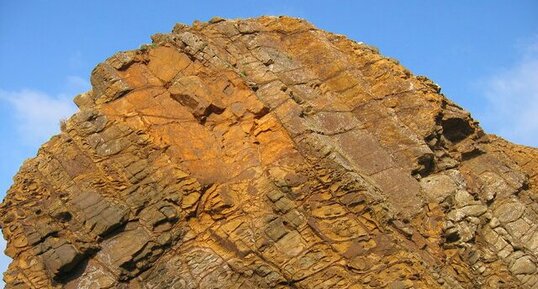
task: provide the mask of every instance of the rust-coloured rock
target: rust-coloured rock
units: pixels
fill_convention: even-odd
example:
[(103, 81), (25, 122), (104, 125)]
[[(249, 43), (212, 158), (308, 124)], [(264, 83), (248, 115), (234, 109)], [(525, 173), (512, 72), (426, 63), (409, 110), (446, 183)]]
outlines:
[(196, 22), (192, 27), (178, 24), (170, 34), (153, 35), (153, 43), (134, 51), (120, 52), (97, 66), (91, 75), (92, 90), (74, 98), (81, 110), (65, 122), (62, 132), (43, 145), (36, 157), (24, 163), (0, 208), (0, 223), (8, 244), (6, 253), (14, 259), (3, 279), (9, 288), (538, 288), (538, 149), (515, 145), (483, 132), (469, 114), (440, 94), (440, 88), (425, 77), (418, 77), (369, 46), (317, 29), (303, 20), (285, 17), (263, 17), (245, 20), (212, 19), (209, 23)]

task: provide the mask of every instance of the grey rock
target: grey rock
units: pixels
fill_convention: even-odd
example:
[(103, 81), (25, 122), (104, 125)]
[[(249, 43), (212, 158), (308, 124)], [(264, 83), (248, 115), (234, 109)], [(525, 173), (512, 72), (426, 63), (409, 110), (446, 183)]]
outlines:
[(509, 223), (514, 221), (518, 219), (523, 215), (525, 208), (525, 206), (518, 201), (513, 201), (511, 202), (507, 202), (502, 204), (494, 210), (494, 213), (501, 223)]
[(516, 260), (512, 266), (511, 265), (510, 269), (514, 274), (531, 274), (535, 272), (536, 270), (536, 264), (530, 257), (526, 256), (520, 258)]
[(439, 202), (441, 202), (450, 195), (454, 194), (457, 189), (457, 187), (452, 178), (446, 175), (442, 174), (436, 174), (421, 179), (420, 182), (421, 187), (426, 195), (432, 200)]

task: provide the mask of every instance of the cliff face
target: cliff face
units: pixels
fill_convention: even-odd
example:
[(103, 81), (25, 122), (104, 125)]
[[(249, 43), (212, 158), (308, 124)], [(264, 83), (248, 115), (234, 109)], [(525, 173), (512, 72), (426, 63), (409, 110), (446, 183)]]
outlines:
[(81, 110), (62, 124), (62, 132), (43, 145), (37, 156), (23, 164), (0, 209), (0, 223), (8, 244), (6, 253), (14, 259), (4, 277), (8, 288), (418, 288), (538, 288), (537, 258), (538, 254), (538, 149), (518, 146), (484, 133), (469, 114), (440, 94), (440, 88), (426, 78), (413, 75), (394, 60), (383, 57), (372, 47), (317, 29), (303, 20), (284, 17), (266, 17), (246, 20), (213, 19), (208, 23), (196, 23), (191, 27), (177, 24), (172, 33), (153, 35), (153, 43), (134, 51), (120, 52), (97, 66), (91, 75), (92, 90), (74, 99)]

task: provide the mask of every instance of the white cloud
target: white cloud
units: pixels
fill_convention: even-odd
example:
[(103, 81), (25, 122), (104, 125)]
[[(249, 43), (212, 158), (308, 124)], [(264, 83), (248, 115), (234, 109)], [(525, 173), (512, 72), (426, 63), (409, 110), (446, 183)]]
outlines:
[(62, 93), (56, 95), (33, 89), (23, 89), (16, 91), (8, 91), (0, 89), (0, 104), (10, 107), (10, 116), (14, 121), (20, 143), (37, 147), (46, 141), (60, 130), (60, 121), (71, 116), (77, 109), (72, 100), (75, 95), (88, 90), (91, 84), (85, 79), (74, 75), (67, 76), (62, 87)]
[[(10, 257), (7, 256), (3, 253), (7, 245), (5, 240), (0, 235), (0, 251), (1, 249), (0, 258), (0, 272), (5, 272), (7, 269), (11, 261), (12, 261)], [(0, 280), (0, 285), (5, 285), (3, 281), (4, 280)]]
[(72, 96), (68, 96), (64, 94), (53, 96), (40, 91), (29, 89), (24, 89), (17, 91), (8, 91), (0, 90), (0, 102), (4, 102), (12, 108), (11, 112), (16, 124), (15, 128), (24, 142), (31, 145), (38, 145), (47, 140), (53, 135), (59, 132), (60, 124), (60, 120), (67, 118), (73, 114), (76, 110), (76, 106), (72, 102)]
[(538, 37), (523, 49), (520, 59), (511, 67), (487, 79), (484, 83), (483, 88), (486, 104), (479, 115), (479, 118), (488, 132), (497, 134), (513, 142), (538, 147)]

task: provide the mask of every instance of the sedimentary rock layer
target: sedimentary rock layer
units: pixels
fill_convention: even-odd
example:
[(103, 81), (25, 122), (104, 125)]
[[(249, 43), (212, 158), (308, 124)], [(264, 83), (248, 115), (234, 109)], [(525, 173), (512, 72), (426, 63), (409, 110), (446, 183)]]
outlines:
[(80, 110), (62, 124), (62, 132), (43, 145), (36, 157), (24, 162), (0, 208), (0, 223), (8, 244), (6, 252), (13, 260), (3, 278), (9, 288), (538, 288), (537, 258), (538, 250), (538, 150), (513, 144), (485, 133), (467, 112), (440, 94), (440, 87), (424, 77), (415, 76), (392, 59), (384, 57), (371, 47), (318, 29), (303, 20), (285, 17), (265, 17), (243, 20), (215, 19), (190, 26), (177, 24), (171, 33), (153, 35), (153, 43), (137, 50), (118, 53), (96, 67), (91, 76), (92, 90), (74, 98)]

